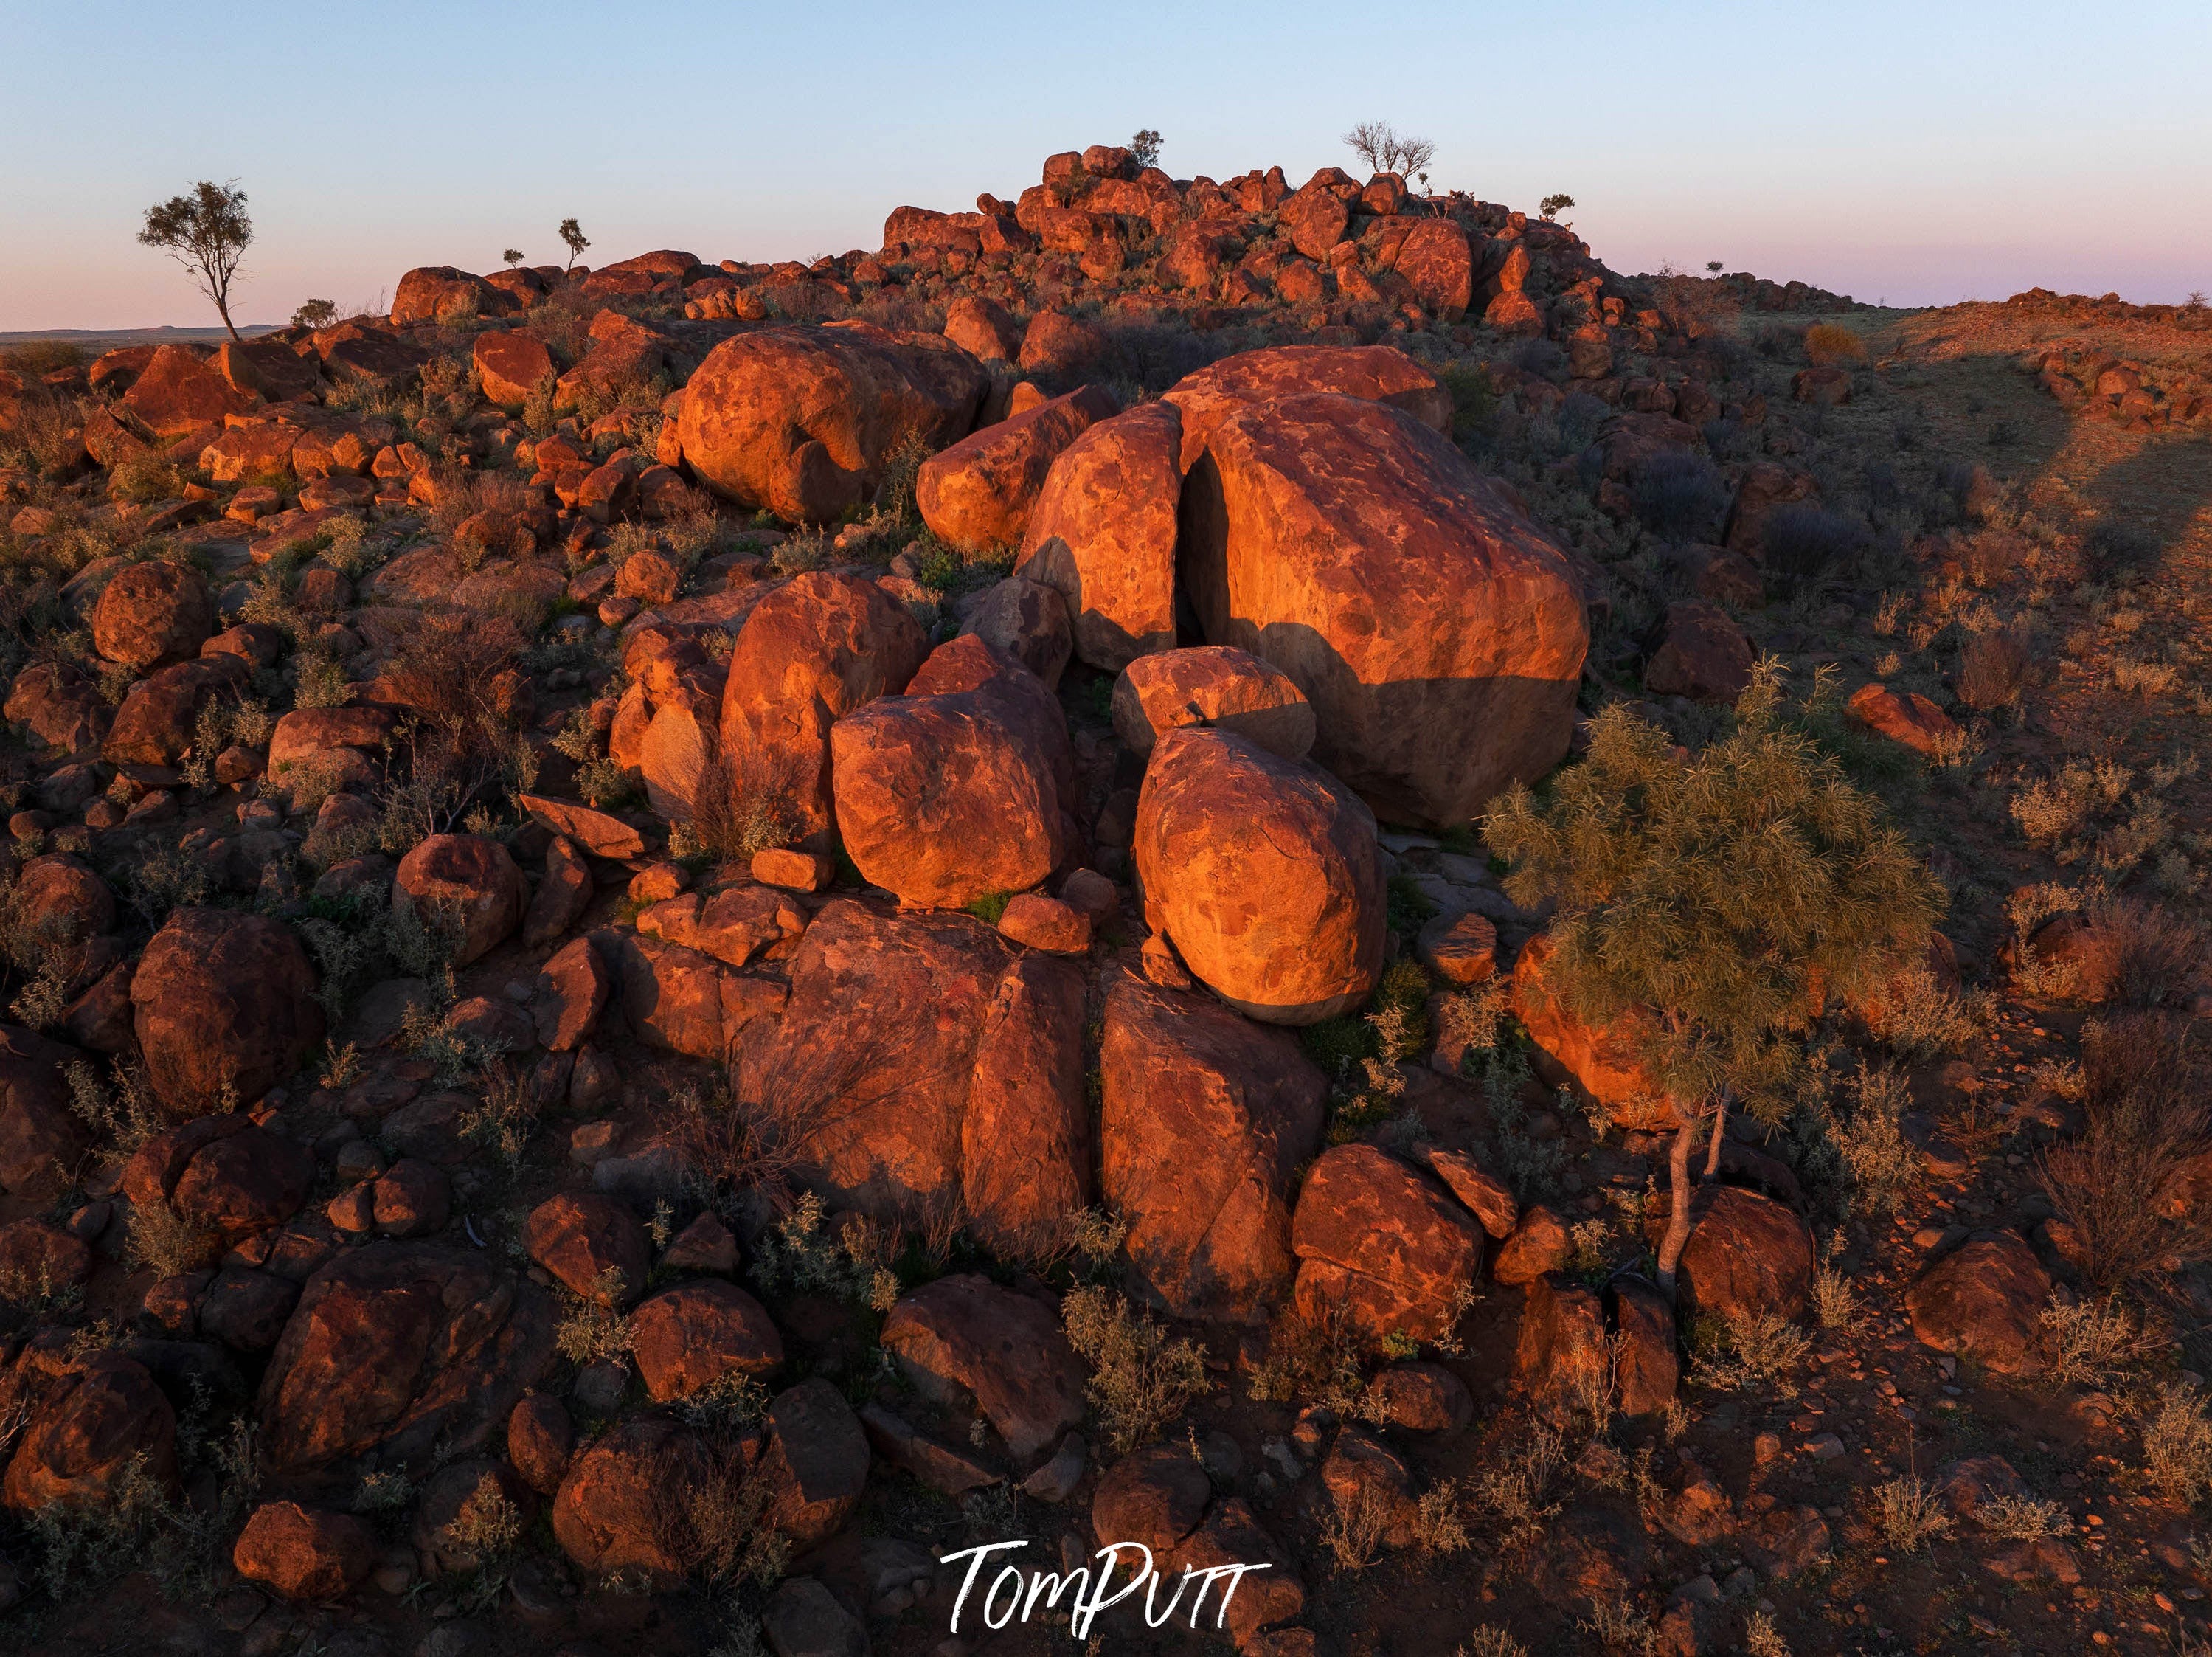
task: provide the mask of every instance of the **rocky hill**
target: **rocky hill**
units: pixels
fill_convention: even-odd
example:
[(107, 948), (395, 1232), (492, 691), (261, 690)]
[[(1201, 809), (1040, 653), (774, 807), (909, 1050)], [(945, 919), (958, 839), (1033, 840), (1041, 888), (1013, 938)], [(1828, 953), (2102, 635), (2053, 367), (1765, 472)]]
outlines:
[[(1176, 180), (1101, 146), (1055, 156), (1016, 202), (893, 211), (880, 247), (798, 265), (651, 253), (595, 270), (408, 271), (390, 313), (205, 346), (20, 347), (0, 374), (0, 643), (10, 835), (0, 909), (0, 1629), (34, 1652), (962, 1654), (1234, 1645), (1253, 1654), (2171, 1649), (2203, 1640), (2207, 1098), (2202, 654), (2208, 423), (2201, 315), (2051, 301), (1887, 314), (1791, 282), (1616, 275), (1564, 225), (1386, 176)], [(1031, 1586), (1118, 1541), (1216, 1595), (1173, 1628)], [(1675, 995), (1608, 992), (1656, 950)]]

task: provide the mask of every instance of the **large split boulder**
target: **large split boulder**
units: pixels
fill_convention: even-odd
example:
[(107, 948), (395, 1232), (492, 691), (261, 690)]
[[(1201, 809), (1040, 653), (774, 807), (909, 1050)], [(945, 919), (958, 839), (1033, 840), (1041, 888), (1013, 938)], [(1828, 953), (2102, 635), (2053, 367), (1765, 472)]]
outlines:
[(1089, 1131), (1084, 1096), (1083, 975), (1076, 965), (1038, 953), (1020, 953), (990, 928), (963, 914), (885, 914), (856, 899), (833, 900), (815, 916), (789, 965), (790, 1001), (783, 1018), (750, 1026), (738, 1045), (733, 1074), (738, 1094), (772, 1113), (802, 1148), (807, 1180), (841, 1203), (889, 1218), (923, 1212), (934, 1204), (963, 1207), (975, 1234), (1009, 1251), (1052, 1240), (1089, 1200)]
[(723, 764), (734, 793), (787, 813), (793, 838), (819, 833), (832, 823), (830, 747), (832, 724), (876, 698), (902, 692), (928, 654), (927, 642), (910, 613), (875, 583), (849, 576), (816, 572), (800, 576), (761, 600), (749, 613), (731, 656), (721, 704), (720, 740)]
[(1146, 1292), (1176, 1316), (1254, 1322), (1265, 1320), (1291, 1292), (1294, 1264), (1291, 1244), (1292, 1174), (1318, 1148), (1327, 1097), (1327, 1081), (1286, 1032), (1255, 1024), (1207, 996), (1164, 989), (1126, 970), (1115, 974), (1106, 994), (1102, 1046), (1100, 1125), (1103, 1198), (1129, 1222), (1127, 1252)]
[(186, 908), (174, 911), (145, 950), (130, 982), (137, 1039), (156, 1097), (170, 1117), (181, 1119), (223, 1108), (227, 1103), (251, 1104), (293, 1072), (325, 1034), (325, 1017), (314, 996), (315, 976), (293, 931), (269, 917), (227, 910)]
[(940, 335), (894, 333), (854, 321), (821, 326), (771, 326), (744, 333), (716, 346), (687, 382), (678, 427), (684, 459), (706, 486), (743, 506), (769, 509), (789, 521), (824, 522), (874, 496), (892, 454), (903, 441), (918, 440), (934, 450), (967, 435), (988, 382), (980, 362)]
[(942, 540), (968, 557), (1022, 545), (1032, 509), (1054, 462), (1087, 428), (1118, 411), (1113, 395), (1099, 387), (1084, 387), (971, 434), (922, 462), (915, 481), (915, 503), (927, 525)]
[(1380, 978), (1384, 938), (1383, 882), (1374, 817), (1362, 801), (1316, 768), (1291, 762), (1228, 730), (1188, 728), (1169, 731), (1155, 746), (1140, 797), (1133, 847), (1148, 924), (1170, 940), (1192, 972), (1239, 1010), (1267, 1022), (1310, 1025), (1364, 1002)]
[(264, 1456), (276, 1471), (301, 1471), (375, 1449), (390, 1465), (427, 1462), (434, 1449), (463, 1456), (481, 1451), (504, 1426), (520, 1398), (550, 1371), (554, 1355), (551, 1298), (526, 1278), (514, 1276), (484, 1258), (425, 1244), (385, 1241), (343, 1253), (310, 1276), (264, 1373), (258, 1405)]
[(220, 427), (228, 415), (246, 413), (257, 399), (235, 389), (212, 367), (182, 345), (156, 346), (147, 364), (123, 396), (124, 405), (156, 437), (177, 437), (205, 427)]
[(1565, 551), (1506, 499), (1449, 441), (1404, 410), (1352, 397), (1308, 394), (1231, 409), (1208, 433), (1182, 490), (1180, 569), (1208, 642), (1243, 648), (1282, 668), (1316, 708), (1316, 757), (1389, 819), (1426, 826), (1468, 822), (1504, 788), (1541, 776), (1565, 755), (1589, 635), (1581, 584)]
[(1154, 400), (1090, 426), (1054, 461), (1026, 521), (1018, 572), (1059, 590), (1072, 620), (1075, 653), (1086, 663), (1112, 672), (1149, 651), (1171, 649), (1176, 641), (1175, 601), (1176, 516), (1182, 484), (1180, 412), (1173, 404)]
[(901, 696), (875, 699), (832, 726), (830, 734), (837, 824), (847, 851), (864, 876), (913, 906), (959, 908), (990, 892), (1015, 893), (1037, 886), (1066, 860), (1073, 840), (1072, 753), (1060, 704), (1035, 675), (970, 634), (939, 647)]

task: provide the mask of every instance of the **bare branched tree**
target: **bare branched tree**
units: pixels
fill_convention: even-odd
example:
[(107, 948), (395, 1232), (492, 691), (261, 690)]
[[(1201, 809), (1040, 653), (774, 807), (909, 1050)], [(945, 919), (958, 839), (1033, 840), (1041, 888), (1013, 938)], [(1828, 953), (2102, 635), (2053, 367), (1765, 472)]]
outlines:
[(200, 181), (192, 192), (146, 210), (139, 242), (165, 250), (190, 272), (216, 308), (233, 340), (240, 338), (228, 308), (228, 293), (240, 261), (253, 235), (245, 195), (234, 180), (220, 185), (210, 180)]
[(1411, 179), (1425, 172), (1433, 159), (1436, 147), (1431, 141), (1400, 134), (1387, 122), (1363, 122), (1345, 135), (1342, 141), (1366, 162), (1370, 174), (1395, 174), (1401, 179)]

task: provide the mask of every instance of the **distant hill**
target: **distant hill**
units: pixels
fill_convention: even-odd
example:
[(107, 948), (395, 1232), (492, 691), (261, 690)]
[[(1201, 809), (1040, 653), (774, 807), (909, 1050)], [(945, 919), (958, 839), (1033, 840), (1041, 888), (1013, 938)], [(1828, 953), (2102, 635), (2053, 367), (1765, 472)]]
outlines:
[[(137, 344), (219, 343), (228, 337), (223, 327), (182, 327), (167, 326), (159, 327), (118, 330), (61, 329), (0, 332), (0, 348), (50, 340), (68, 342), (95, 352)], [(274, 332), (278, 324), (242, 325), (238, 331), (242, 337), (253, 337)]]

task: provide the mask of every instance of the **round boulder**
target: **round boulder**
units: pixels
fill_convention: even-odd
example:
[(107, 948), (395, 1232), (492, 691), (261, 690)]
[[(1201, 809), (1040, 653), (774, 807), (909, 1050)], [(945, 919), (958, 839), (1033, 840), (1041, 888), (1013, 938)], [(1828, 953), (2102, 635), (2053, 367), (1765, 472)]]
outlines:
[(325, 1033), (325, 1013), (313, 995), (316, 977), (292, 930), (271, 918), (225, 910), (189, 908), (174, 911), (143, 953), (130, 984), (137, 1036), (156, 1097), (172, 1118), (185, 1119), (222, 1107), (228, 1100), (250, 1105), (294, 1071)]
[(1170, 940), (1193, 974), (1247, 1015), (1270, 1023), (1310, 1025), (1351, 1010), (1371, 995), (1382, 970), (1384, 927), (1383, 881), (1374, 816), (1357, 796), (1316, 768), (1293, 764), (1229, 731), (1182, 728), (1163, 734), (1155, 748), (1140, 798), (1133, 845), (1148, 925)]
[(233, 1563), (243, 1578), (264, 1584), (282, 1598), (297, 1601), (328, 1600), (343, 1596), (365, 1579), (375, 1561), (375, 1536), (366, 1524), (351, 1515), (306, 1508), (291, 1502), (272, 1502), (257, 1508), (239, 1535), (233, 1551)]
[(777, 1368), (784, 1358), (781, 1338), (766, 1310), (745, 1290), (720, 1279), (701, 1279), (672, 1288), (641, 1303), (631, 1315), (632, 1351), (650, 1399), (660, 1404), (690, 1396), (731, 1374), (761, 1376)]
[(425, 838), (402, 859), (393, 877), (392, 909), (414, 915), (428, 929), (445, 932), (455, 943), (450, 965), (456, 969), (472, 964), (510, 935), (520, 926), (528, 898), (524, 877), (502, 844), (474, 834), (440, 834)]
[(155, 560), (126, 565), (109, 581), (94, 607), (91, 622), (94, 648), (101, 657), (142, 673), (154, 667), (196, 657), (214, 630), (215, 611), (204, 577), (191, 566)]

